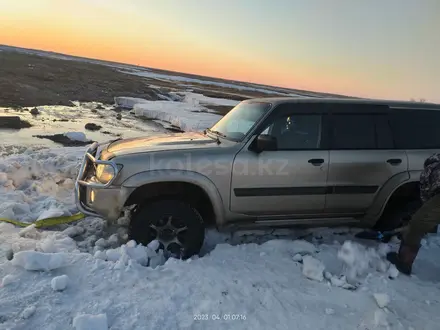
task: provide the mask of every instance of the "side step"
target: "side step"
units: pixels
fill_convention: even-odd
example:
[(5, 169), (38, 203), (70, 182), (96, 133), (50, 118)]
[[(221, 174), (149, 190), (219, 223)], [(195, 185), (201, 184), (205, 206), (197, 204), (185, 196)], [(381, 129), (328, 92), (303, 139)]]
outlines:
[(246, 221), (239, 221), (232, 223), (227, 224), (219, 230), (246, 229), (254, 229), (272, 227), (320, 227), (318, 226), (326, 227), (345, 226), (349, 225), (354, 226), (358, 226), (362, 222), (358, 219), (350, 217), (337, 217), (333, 218), (313, 218), (291, 219), (262, 219)]

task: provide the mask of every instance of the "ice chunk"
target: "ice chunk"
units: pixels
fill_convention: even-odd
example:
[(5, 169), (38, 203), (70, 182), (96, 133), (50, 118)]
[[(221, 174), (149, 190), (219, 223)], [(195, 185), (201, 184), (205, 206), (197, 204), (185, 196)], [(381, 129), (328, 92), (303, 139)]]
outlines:
[(51, 280), (51, 286), (54, 291), (62, 291), (66, 288), (69, 281), (69, 279), (67, 275), (63, 275), (55, 277)]
[(15, 266), (21, 267), (27, 270), (32, 271), (47, 271), (56, 269), (64, 267), (68, 264), (67, 254), (63, 253), (45, 253), (34, 251), (20, 251), (15, 254), (11, 262)]
[(49, 208), (51, 209), (44, 210), (37, 219), (37, 221), (39, 220), (56, 217), (60, 217), (64, 215), (64, 211), (59, 209), (53, 208)]
[(83, 132), (67, 132), (63, 134), (65, 136), (71, 140), (74, 141), (86, 142), (90, 141)]
[(30, 318), (36, 311), (36, 307), (34, 306), (29, 306), (25, 308), (21, 314), (21, 318), (26, 319)]
[(26, 238), (39, 239), (41, 238), (41, 234), (37, 229), (34, 223), (20, 230), (19, 235), (20, 236)]
[(114, 246), (118, 245), (119, 241), (118, 235), (116, 234), (112, 234), (108, 239), (108, 243), (112, 246)]
[(47, 253), (64, 252), (70, 252), (76, 249), (77, 247), (76, 242), (71, 238), (67, 236), (66, 237), (58, 238), (54, 236), (56, 235), (52, 235), (45, 238), (37, 243), (37, 247), (43, 252)]
[(98, 239), (95, 243), (95, 247), (96, 246), (103, 248), (106, 248), (108, 246), (108, 242), (103, 238)]
[(85, 231), (85, 229), (83, 227), (79, 226), (71, 226), (73, 227), (69, 227), (64, 230), (63, 233), (68, 236), (73, 238), (74, 237), (78, 236), (84, 233)]
[(117, 249), (108, 249), (110, 250), (106, 250), (106, 252), (107, 260), (115, 262), (119, 260), (121, 256), (121, 252)]
[(389, 304), (390, 300), (390, 298), (387, 294), (381, 293), (376, 293), (373, 295), (375, 299), (377, 304), (380, 308), (384, 308), (385, 307)]
[(397, 277), (398, 277), (399, 273), (399, 272), (395, 265), (391, 264), (388, 270), (388, 276), (393, 279)]
[(152, 241), (146, 246), (150, 249), (154, 251), (157, 251), (159, 249), (160, 243), (158, 240), (154, 240)]
[(319, 282), (323, 281), (324, 277), (323, 272), (324, 274), (325, 267), (323, 263), (317, 259), (311, 256), (308, 255), (303, 258), (303, 268), (302, 272), (304, 276), (312, 280), (319, 281)]
[(108, 330), (108, 326), (107, 315), (105, 314), (99, 314), (95, 315), (87, 314), (77, 315), (73, 320), (73, 327), (77, 330)]
[(329, 315), (333, 315), (335, 313), (334, 309), (328, 308), (326, 308), (325, 311), (326, 314)]
[(298, 253), (293, 256), (293, 261), (297, 262), (301, 262), (303, 259), (302, 255)]
[(126, 246), (130, 248), (133, 248), (137, 246), (137, 244), (134, 240), (130, 240), (130, 241), (126, 243)]
[(103, 260), (107, 260), (107, 255), (105, 251), (96, 251), (94, 255), (95, 258)]
[(12, 283), (16, 280), (16, 276), (9, 274), (7, 275), (2, 279), (1, 286), (4, 287), (10, 284), (11, 283)]

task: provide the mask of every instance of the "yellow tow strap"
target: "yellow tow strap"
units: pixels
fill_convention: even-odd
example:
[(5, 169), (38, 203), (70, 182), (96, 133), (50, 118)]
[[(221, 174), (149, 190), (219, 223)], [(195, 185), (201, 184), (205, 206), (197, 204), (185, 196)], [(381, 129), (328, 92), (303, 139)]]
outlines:
[(76, 214), (69, 216), (53, 217), (39, 220), (32, 223), (27, 223), (9, 219), (4, 218), (0, 218), (0, 222), (4, 222), (12, 224), (16, 226), (22, 227), (26, 227), (30, 225), (34, 224), (36, 228), (56, 226), (57, 225), (69, 223), (77, 221), (82, 219), (86, 216), (82, 213), (76, 213)]

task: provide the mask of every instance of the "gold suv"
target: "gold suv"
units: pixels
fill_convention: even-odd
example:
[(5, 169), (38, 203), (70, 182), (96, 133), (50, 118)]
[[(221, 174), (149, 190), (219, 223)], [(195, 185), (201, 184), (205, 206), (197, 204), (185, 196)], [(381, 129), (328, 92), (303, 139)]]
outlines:
[(440, 104), (350, 99), (301, 98), (263, 98), (243, 101), (213, 126), (201, 133), (195, 132), (114, 141), (102, 144), (93, 144), (86, 152), (76, 184), (77, 205), (83, 213), (115, 221), (126, 207), (133, 206), (129, 237), (145, 245), (156, 238), (167, 252), (184, 257), (198, 253), (203, 243), (205, 226), (215, 226), (219, 228), (307, 225), (311, 226), (352, 225), (390, 229), (395, 227), (418, 206), (419, 196), (418, 183), (424, 160), (433, 153), (440, 151)]

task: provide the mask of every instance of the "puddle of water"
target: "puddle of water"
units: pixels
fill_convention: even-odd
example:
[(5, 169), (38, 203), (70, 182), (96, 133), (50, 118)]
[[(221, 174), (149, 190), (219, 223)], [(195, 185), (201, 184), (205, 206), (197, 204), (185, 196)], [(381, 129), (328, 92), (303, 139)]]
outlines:
[[(77, 101), (75, 105), (71, 107), (63, 106), (43, 106), (37, 107), (41, 114), (34, 116), (28, 110), (33, 108), (23, 108), (22, 111), (8, 108), (0, 108), (0, 115), (6, 115), (17, 116), (33, 125), (32, 127), (23, 129), (0, 129), (0, 140), (2, 145), (16, 145), (25, 146), (34, 145), (48, 146), (52, 147), (61, 145), (47, 139), (40, 139), (33, 136), (35, 135), (47, 135), (62, 134), (68, 132), (83, 132), (89, 139), (94, 141), (103, 142), (114, 139), (118, 137), (127, 138), (165, 134), (166, 130), (159, 125), (153, 122), (140, 119), (126, 111), (121, 112), (122, 117), (121, 121), (116, 119), (117, 112), (113, 111), (113, 107), (104, 105), (102, 109), (95, 109), (98, 103), (85, 103), (79, 104)], [(88, 131), (84, 126), (88, 123), (94, 123), (103, 127), (98, 131)], [(106, 134), (102, 132), (112, 133)]]

